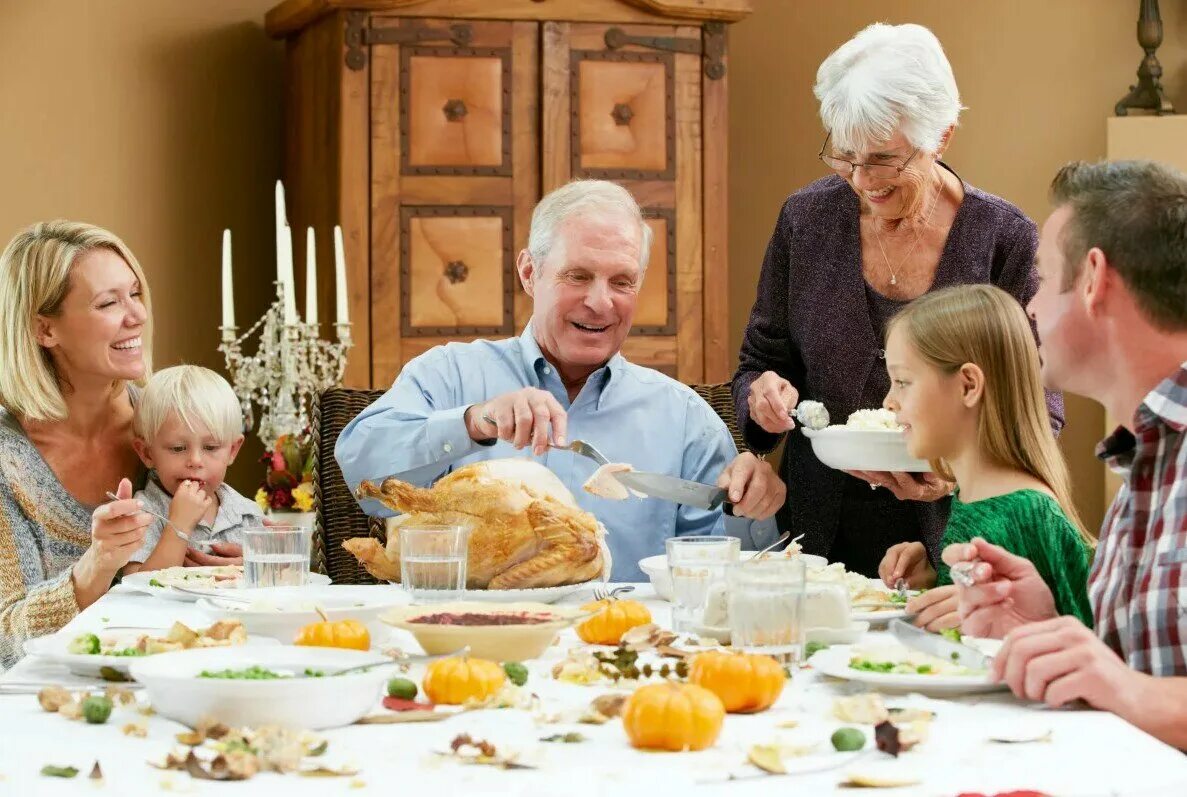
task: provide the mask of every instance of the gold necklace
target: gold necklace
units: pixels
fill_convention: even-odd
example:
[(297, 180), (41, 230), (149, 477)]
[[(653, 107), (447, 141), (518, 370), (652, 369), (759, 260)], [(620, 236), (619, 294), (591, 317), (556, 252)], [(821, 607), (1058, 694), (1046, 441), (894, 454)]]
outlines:
[[(898, 264), (900, 269), (913, 252), (927, 228), (934, 213), (942, 188), (941, 183), (925, 221), (908, 251)], [(876, 239), (891, 277), (890, 284), (897, 285), (897, 276), (894, 267), (892, 267), (883, 245), (877, 227), (877, 221), (872, 218), (872, 224)]]

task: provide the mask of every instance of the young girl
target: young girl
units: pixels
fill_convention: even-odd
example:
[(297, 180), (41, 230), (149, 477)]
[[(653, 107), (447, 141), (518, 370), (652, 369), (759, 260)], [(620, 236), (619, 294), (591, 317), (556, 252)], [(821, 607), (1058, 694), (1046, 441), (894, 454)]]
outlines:
[[(135, 408), (133, 446), (151, 473), (145, 489), (135, 494), (144, 507), (169, 518), (172, 524), (196, 540), (213, 540), (241, 544), (243, 527), (263, 525), (262, 512), (255, 502), (239, 494), (224, 482), (226, 471), (244, 442), (242, 413), (238, 399), (227, 381), (211, 370), (185, 364), (159, 371), (149, 380)], [(149, 527), (142, 547), (133, 556), (123, 571), (154, 570), (183, 565), (187, 556), (187, 542), (156, 520)]]
[[(935, 472), (958, 485), (943, 539), (943, 547), (978, 536), (1032, 561), (1054, 595), (1059, 613), (1074, 615), (1091, 628), (1092, 620), (1086, 585), (1093, 543), (1073, 507), (1069, 475), (1049, 423), (1040, 376), (1040, 362), (1030, 323), (1016, 299), (992, 285), (965, 285), (928, 294), (905, 307), (887, 326), (886, 364), (892, 385), (883, 405), (896, 413), (912, 456), (930, 461)], [(908, 542), (890, 547), (879, 568), (879, 575), (891, 587), (901, 577), (913, 588), (937, 587), (912, 600), (908, 610), (919, 613), (916, 622), (933, 630), (959, 625), (957, 601), (947, 565), (933, 569), (922, 543)]]

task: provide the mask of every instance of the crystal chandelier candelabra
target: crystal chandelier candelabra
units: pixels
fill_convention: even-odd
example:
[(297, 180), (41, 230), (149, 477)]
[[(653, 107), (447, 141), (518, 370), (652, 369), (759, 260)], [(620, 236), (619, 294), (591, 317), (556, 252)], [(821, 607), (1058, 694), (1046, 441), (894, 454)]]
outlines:
[[(347, 353), (352, 344), (350, 323), (336, 323), (337, 341), (324, 340), (319, 335), (318, 323), (284, 323), (285, 284), (278, 281), (276, 299), (261, 318), (239, 336), (237, 326), (220, 326), (222, 343), (218, 348), (224, 355), (226, 368), (243, 409), (246, 427), (252, 427), (254, 418), (253, 403), (259, 408), (258, 437), (269, 449), (281, 435), (292, 435), (302, 440), (309, 429), (310, 411), (314, 397), (324, 390), (340, 383), (345, 369)], [(259, 331), (259, 342), (254, 354), (245, 353), (244, 346)]]

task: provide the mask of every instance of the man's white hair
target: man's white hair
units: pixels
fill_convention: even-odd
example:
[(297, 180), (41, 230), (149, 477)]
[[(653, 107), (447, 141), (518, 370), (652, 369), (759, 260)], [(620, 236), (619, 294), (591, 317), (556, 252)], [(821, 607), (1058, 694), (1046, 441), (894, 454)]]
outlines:
[(638, 226), (640, 233), (639, 267), (646, 271), (650, 254), (652, 231), (643, 218), (640, 207), (628, 190), (618, 184), (605, 180), (575, 180), (554, 190), (540, 200), (533, 212), (527, 250), (537, 268), (542, 267), (555, 243), (557, 231), (565, 221), (577, 215), (616, 216)]
[(869, 145), (886, 141), (900, 128), (912, 146), (933, 153), (939, 148), (944, 132), (957, 122), (962, 106), (952, 69), (940, 43), (931, 30), (916, 24), (891, 25), (876, 23), (867, 27), (828, 56), (818, 69), (814, 92), (820, 103), (820, 116), (838, 149), (856, 152)]

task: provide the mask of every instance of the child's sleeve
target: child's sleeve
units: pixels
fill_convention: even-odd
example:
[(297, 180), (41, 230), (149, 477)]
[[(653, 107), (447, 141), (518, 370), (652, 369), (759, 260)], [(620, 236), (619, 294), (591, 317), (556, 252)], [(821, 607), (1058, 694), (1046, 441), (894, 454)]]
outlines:
[(1092, 550), (1084, 543), (1074, 526), (1065, 519), (1063, 533), (1053, 552), (1058, 558), (1055, 563), (1056, 573), (1061, 575), (1052, 586), (1057, 610), (1061, 615), (1071, 615), (1077, 617), (1087, 628), (1094, 628), (1094, 618), (1088, 595), (1087, 580), (1091, 565)]

